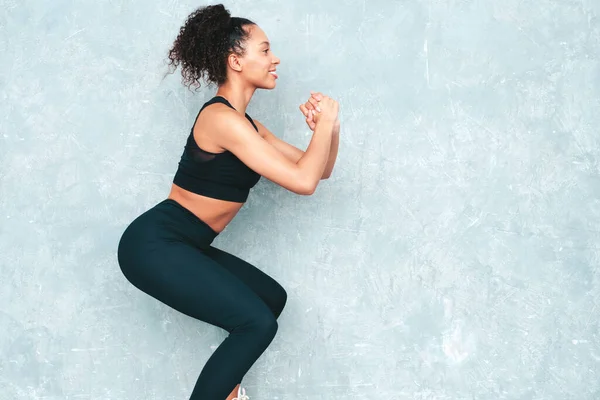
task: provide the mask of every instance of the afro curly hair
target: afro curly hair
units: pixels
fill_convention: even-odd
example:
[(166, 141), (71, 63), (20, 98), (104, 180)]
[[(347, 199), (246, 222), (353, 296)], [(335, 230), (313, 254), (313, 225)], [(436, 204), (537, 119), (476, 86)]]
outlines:
[(193, 85), (200, 89), (200, 80), (203, 79), (209, 84), (221, 85), (227, 81), (227, 59), (231, 52), (241, 57), (245, 55), (244, 43), (250, 36), (249, 32), (243, 29), (247, 25), (257, 25), (246, 18), (232, 17), (229, 11), (221, 4), (199, 7), (188, 16), (168, 54), (169, 73), (173, 73), (181, 64), (182, 82), (188, 88)]

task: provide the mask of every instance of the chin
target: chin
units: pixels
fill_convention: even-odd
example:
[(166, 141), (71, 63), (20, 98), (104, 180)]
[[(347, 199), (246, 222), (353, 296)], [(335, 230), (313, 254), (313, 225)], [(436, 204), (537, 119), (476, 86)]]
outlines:
[(277, 86), (275, 81), (274, 83), (266, 84), (260, 86), (259, 88), (261, 89), (270, 90), (274, 89)]
[(268, 80), (272, 81), (268, 83), (270, 83), (269, 87), (272, 88), (276, 87), (277, 83), (278, 77), (276, 78), (270, 75), (270, 79)]

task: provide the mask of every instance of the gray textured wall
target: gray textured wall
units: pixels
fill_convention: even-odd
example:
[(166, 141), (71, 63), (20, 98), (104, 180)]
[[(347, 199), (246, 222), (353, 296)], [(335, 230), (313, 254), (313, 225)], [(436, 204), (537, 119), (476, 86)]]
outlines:
[[(312, 198), (297, 196), (264, 180), (255, 188), (245, 208), (214, 244), (250, 261), (280, 281), (290, 294), (275, 340), (243, 380), (252, 399), (561, 399), (600, 399), (599, 367), (600, 259), (600, 2), (593, 0), (495, 0), (345, 1), (226, 1), (233, 15), (252, 18), (266, 31), (282, 61), (277, 89), (257, 92), (248, 112), (285, 140), (304, 148), (311, 138), (298, 107), (314, 89), (340, 101), (342, 122), (340, 154), (332, 179), (323, 183)], [(0, 303), (0, 400), (56, 399), (186, 400), (201, 368), (227, 332), (171, 310), (131, 286), (117, 269), (116, 248), (121, 232), (133, 218), (167, 196), (186, 136), (200, 105), (214, 94), (215, 87), (194, 95), (181, 85), (179, 71), (163, 80), (165, 54), (188, 13), (203, 3), (189, 0), (148, 3), (144, 1), (0, 0), (0, 167)]]

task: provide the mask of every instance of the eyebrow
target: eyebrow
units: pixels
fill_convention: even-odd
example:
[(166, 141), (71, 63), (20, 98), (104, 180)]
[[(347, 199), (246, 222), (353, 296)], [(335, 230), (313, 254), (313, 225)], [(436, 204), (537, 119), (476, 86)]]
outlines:
[(260, 43), (260, 45), (265, 44), (269, 45), (271, 44), (267, 41), (262, 41), (264, 42)]

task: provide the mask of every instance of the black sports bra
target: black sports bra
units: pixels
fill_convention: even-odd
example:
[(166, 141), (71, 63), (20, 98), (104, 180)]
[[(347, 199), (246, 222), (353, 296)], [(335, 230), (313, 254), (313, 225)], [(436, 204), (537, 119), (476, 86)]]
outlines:
[[(260, 179), (260, 175), (245, 165), (242, 161), (229, 151), (218, 153), (212, 153), (201, 149), (197, 144), (193, 136), (193, 132), (196, 122), (193, 126), (189, 135), (175, 175), (173, 181), (176, 185), (191, 192), (212, 198), (242, 203), (246, 201), (250, 190)], [(219, 102), (235, 109), (226, 99), (220, 96), (215, 96), (203, 105), (198, 114), (209, 105)], [(246, 113), (246, 117), (258, 132), (257, 127), (250, 116)]]

